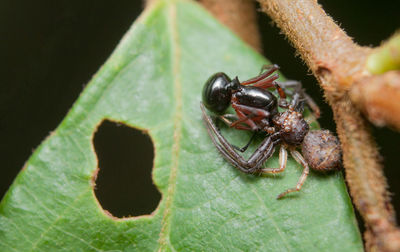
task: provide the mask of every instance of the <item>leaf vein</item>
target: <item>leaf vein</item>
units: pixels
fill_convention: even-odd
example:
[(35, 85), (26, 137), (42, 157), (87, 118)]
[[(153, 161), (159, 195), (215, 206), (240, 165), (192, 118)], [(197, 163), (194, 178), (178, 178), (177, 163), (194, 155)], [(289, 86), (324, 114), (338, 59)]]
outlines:
[(34, 243), (23, 233), (19, 227), (14, 221), (12, 218), (8, 218), (4, 216), (6, 220), (7, 220), (14, 225), (17, 231), (28, 241), (32, 244)]
[(284, 235), (284, 234), (277, 224), (273, 217), (272, 217), (270, 209), (265, 205), (265, 203), (260, 196), (257, 191), (252, 184), (249, 183), (252, 191), (253, 191), (257, 198), (260, 202), (262, 207), (266, 210), (266, 213), (273, 224), (279, 236), (283, 242), (287, 250), (287, 251), (291, 251), (291, 249)]
[(58, 215), (56, 219), (53, 222), (53, 223), (48, 226), (47, 230), (43, 231), (43, 232), (33, 245), (31, 251), (33, 251), (38, 248), (37, 247), (40, 241), (42, 241), (45, 236), (56, 224), (67, 212), (67, 211), (71, 209), (71, 206), (72, 206), (78, 202), (87, 192), (91, 190), (89, 187), (89, 189), (83, 192), (75, 198), (75, 199), (70, 206), (65, 208), (63, 212)]
[(180, 50), (179, 46), (176, 18), (176, 7), (174, 3), (169, 3), (168, 10), (168, 17), (167, 23), (172, 36), (171, 43), (172, 56), (171, 61), (173, 68), (173, 78), (175, 99), (176, 103), (175, 107), (174, 126), (172, 152), (171, 169), (169, 178), (165, 209), (161, 223), (161, 228), (159, 242), (159, 251), (165, 251), (167, 243), (170, 245), (170, 249), (175, 250), (172, 245), (169, 238), (171, 211), (173, 197), (175, 193), (179, 159), (180, 141), (182, 133), (182, 125), (181, 121), (182, 113), (182, 94), (179, 70), (180, 66)]

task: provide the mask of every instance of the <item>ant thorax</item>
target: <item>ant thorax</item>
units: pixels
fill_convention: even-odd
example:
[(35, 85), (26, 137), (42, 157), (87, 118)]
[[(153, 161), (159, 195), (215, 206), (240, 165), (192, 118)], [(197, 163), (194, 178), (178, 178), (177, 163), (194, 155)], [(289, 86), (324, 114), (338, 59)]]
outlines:
[(309, 125), (304, 119), (301, 113), (293, 110), (288, 110), (278, 114), (272, 120), (279, 133), (282, 140), (289, 145), (300, 145), (303, 141), (304, 137), (305, 137), (309, 130)]

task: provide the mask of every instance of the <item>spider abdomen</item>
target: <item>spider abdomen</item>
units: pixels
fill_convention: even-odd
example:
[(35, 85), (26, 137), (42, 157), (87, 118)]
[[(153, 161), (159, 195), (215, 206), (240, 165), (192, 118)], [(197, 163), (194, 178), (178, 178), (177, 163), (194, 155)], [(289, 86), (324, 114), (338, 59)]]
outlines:
[(305, 137), (301, 147), (305, 159), (312, 169), (316, 170), (323, 171), (339, 170), (341, 167), (342, 152), (338, 138), (332, 134), (329, 130), (312, 130)]

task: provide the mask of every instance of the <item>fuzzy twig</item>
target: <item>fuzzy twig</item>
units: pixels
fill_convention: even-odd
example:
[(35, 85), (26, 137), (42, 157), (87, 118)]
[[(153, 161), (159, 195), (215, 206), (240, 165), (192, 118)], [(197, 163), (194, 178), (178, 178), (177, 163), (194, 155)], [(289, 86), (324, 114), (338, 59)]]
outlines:
[(383, 126), (387, 125), (395, 129), (400, 131), (400, 71), (390, 71), (380, 75), (375, 75), (360, 79), (360, 80), (353, 84), (350, 90), (350, 98), (368, 118), (371, 122), (378, 126)]
[(350, 91), (350, 97), (355, 104), (360, 108), (371, 122), (378, 126), (389, 126), (400, 131), (400, 71), (397, 69), (400, 69), (400, 32), (398, 32), (387, 41), (380, 46), (374, 49), (368, 57), (366, 64), (366, 69), (371, 73), (376, 75), (369, 76), (360, 80), (353, 84)]
[(365, 68), (366, 62), (371, 49), (358, 46), (345, 33), (323, 10), (315, 0), (259, 0), (263, 10), (269, 15), (287, 36), (316, 77), (324, 91), (326, 99), (332, 107), (337, 127), (337, 131), (342, 144), (344, 165), (346, 172), (346, 177), (354, 203), (364, 219), (367, 230), (365, 237), (367, 242), (367, 249), (383, 251), (400, 251), (400, 232), (396, 226), (393, 209), (386, 189), (387, 185), (383, 172), (375, 142), (371, 136), (366, 122), (361, 115), (359, 109), (350, 101), (349, 90), (353, 85), (361, 80), (370, 76), (369, 72)]

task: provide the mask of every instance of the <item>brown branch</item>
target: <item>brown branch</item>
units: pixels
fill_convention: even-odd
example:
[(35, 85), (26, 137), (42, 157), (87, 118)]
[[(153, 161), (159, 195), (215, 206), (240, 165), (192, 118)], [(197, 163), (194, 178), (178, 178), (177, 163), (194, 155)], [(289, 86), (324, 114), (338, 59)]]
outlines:
[(353, 82), (353, 79), (358, 77), (362, 73), (369, 49), (357, 46), (332, 20), (315, 1), (273, 1), (259, 0), (262, 7), (285, 33), (314, 73), (318, 76), (330, 74), (329, 75), (335, 76), (335, 85), (339, 86), (343, 85), (348, 86)]
[(360, 79), (360, 80), (353, 84), (350, 90), (350, 97), (360, 110), (362, 110), (371, 122), (378, 126), (390, 126), (395, 129), (400, 131), (400, 71), (390, 71), (380, 75), (375, 75)]
[(271, 17), (287, 36), (317, 78), (324, 91), (327, 100), (333, 108), (338, 134), (342, 144), (344, 165), (346, 170), (346, 177), (354, 203), (365, 220), (367, 231), (365, 237), (367, 241), (367, 248), (371, 250), (377, 249), (381, 251), (400, 251), (400, 233), (396, 226), (393, 208), (386, 190), (387, 185), (379, 159), (379, 155), (374, 141), (370, 134), (367, 124), (356, 107), (350, 101), (348, 90), (355, 82), (367, 77), (368, 73), (365, 69), (365, 62), (371, 49), (357, 46), (333, 21), (314, 0), (259, 0), (263, 10)]
[(262, 51), (260, 34), (259, 34), (255, 4), (254, 0), (200, 0), (204, 7), (210, 11), (220, 22), (224, 24), (228, 27), (233, 31), (242, 39), (260, 53)]
[(364, 113), (371, 122), (378, 126), (388, 126), (400, 131), (400, 103), (398, 102), (400, 99), (400, 70), (400, 32), (396, 32), (390, 39), (386, 41), (380, 46), (374, 49), (368, 57), (366, 64), (366, 69), (373, 74), (382, 74), (367, 77), (360, 80), (351, 87), (350, 96), (352, 102), (356, 104)]

